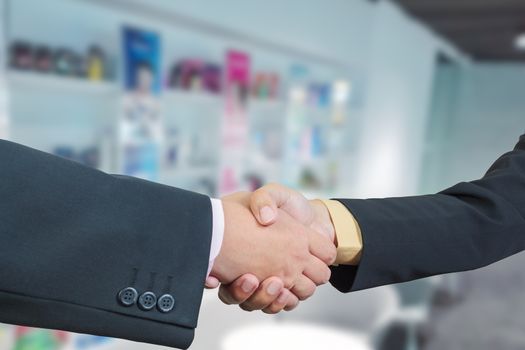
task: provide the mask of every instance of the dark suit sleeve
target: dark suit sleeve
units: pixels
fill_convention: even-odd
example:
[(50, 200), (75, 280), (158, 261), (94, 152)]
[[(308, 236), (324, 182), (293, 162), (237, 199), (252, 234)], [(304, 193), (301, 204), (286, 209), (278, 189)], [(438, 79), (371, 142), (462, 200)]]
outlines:
[(483, 178), (477, 181), (461, 183), (438, 194), (414, 197), (359, 200), (339, 199), (356, 218), (362, 231), (363, 249), (359, 266), (341, 266), (333, 268), (331, 283), (341, 291), (346, 292), (417, 279), (434, 275), (480, 268), (525, 250), (525, 135), (523, 135), (514, 150), (504, 155), (496, 161)]
[[(175, 347), (186, 348), (191, 344), (196, 326), (208, 262), (212, 223), (210, 199), (205, 196), (133, 178), (109, 175), (54, 156), (12, 143), (0, 140), (0, 322), (109, 336)], [(124, 306), (118, 299), (119, 291), (130, 286), (141, 294), (149, 290), (159, 297), (165, 294), (173, 295), (175, 306), (172, 311), (164, 313), (156, 306), (148, 311), (140, 309), (137, 302), (130, 306)]]

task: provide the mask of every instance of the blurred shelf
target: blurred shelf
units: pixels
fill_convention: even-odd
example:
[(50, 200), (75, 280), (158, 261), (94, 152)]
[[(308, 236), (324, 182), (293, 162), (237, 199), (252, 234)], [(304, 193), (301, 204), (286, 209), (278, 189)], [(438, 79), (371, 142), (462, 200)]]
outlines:
[(248, 101), (248, 109), (264, 110), (283, 109), (284, 109), (285, 105), (284, 101), (278, 100), (273, 99), (275, 100), (265, 99), (267, 100), (252, 98)]
[(116, 94), (120, 91), (116, 83), (105, 81), (92, 81), (77, 77), (60, 76), (49, 73), (30, 72), (10, 70), (7, 75), (7, 79), (8, 87), (17, 89), (36, 90), (41, 90), (46, 92), (50, 90), (60, 91), (62, 93), (79, 93), (106, 96), (109, 94)]
[(195, 167), (187, 166), (181, 166), (168, 169), (164, 169), (161, 173), (161, 178), (169, 180), (176, 178), (194, 178), (215, 177), (217, 170), (217, 165), (204, 165), (202, 166), (193, 166)]
[(176, 104), (180, 104), (217, 105), (223, 105), (223, 97), (219, 94), (214, 94), (203, 92), (199, 92), (179, 90), (174, 90), (172, 89), (163, 91), (162, 97), (164, 102)]

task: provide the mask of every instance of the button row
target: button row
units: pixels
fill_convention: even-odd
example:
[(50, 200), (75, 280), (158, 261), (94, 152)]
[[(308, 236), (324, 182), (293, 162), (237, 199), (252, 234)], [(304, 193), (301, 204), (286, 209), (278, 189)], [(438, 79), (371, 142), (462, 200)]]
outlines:
[(145, 311), (152, 310), (156, 305), (160, 312), (167, 313), (173, 310), (175, 303), (173, 296), (169, 294), (165, 294), (158, 298), (153, 292), (149, 291), (145, 292), (139, 296), (137, 290), (131, 287), (128, 287), (121, 290), (118, 295), (118, 299), (122, 305), (128, 307), (134, 305), (136, 302), (140, 308)]

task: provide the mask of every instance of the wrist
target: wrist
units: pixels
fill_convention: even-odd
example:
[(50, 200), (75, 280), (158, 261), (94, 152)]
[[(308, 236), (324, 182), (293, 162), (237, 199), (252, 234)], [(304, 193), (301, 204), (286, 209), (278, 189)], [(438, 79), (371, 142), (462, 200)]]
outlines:
[(236, 201), (227, 198), (222, 200), (222, 206), (224, 214), (224, 231), (222, 245), (214, 262), (211, 275), (217, 278), (222, 283), (226, 284), (231, 282), (244, 273), (243, 268), (246, 268), (247, 263), (244, 259), (246, 254), (245, 250), (248, 249), (247, 241), (250, 236), (244, 232), (240, 236), (238, 227), (249, 227), (248, 223), (252, 217), (245, 215), (249, 210)]

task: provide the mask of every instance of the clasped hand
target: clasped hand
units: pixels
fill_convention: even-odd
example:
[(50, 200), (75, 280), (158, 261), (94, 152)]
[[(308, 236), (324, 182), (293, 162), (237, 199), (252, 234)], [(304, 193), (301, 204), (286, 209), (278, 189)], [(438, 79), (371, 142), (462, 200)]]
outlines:
[(300, 300), (305, 300), (314, 294), (316, 287), (329, 281), (331, 272), (328, 266), (335, 262), (336, 250), (334, 243), (334, 230), (328, 211), (320, 201), (308, 201), (299, 193), (279, 185), (273, 184), (264, 187), (252, 193), (236, 193), (222, 199), (225, 218), (225, 231), (221, 249), (206, 284), (207, 288), (215, 288), (222, 284), (218, 296), (225, 304), (239, 304), (241, 308), (248, 311), (259, 310), (268, 313), (277, 313), (283, 310), (289, 311), (296, 307)]

